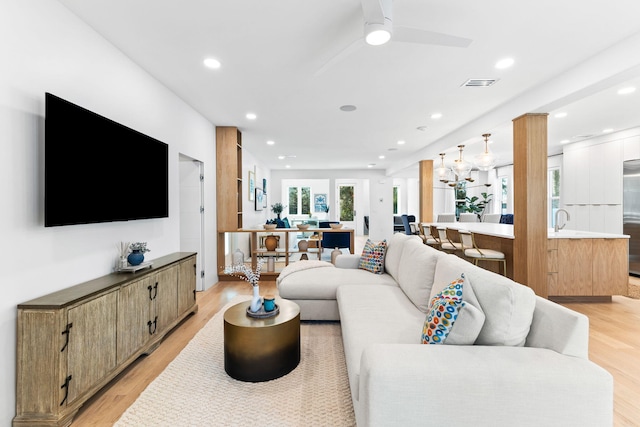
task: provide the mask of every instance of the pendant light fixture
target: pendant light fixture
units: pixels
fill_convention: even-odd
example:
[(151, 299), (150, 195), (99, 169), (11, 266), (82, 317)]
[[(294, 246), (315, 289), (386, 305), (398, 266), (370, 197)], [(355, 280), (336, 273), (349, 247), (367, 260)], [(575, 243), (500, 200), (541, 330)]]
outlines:
[(455, 176), (456, 175), (458, 181), (464, 180), (470, 172), (472, 167), (470, 163), (466, 162), (463, 158), (463, 153), (464, 145), (458, 145), (459, 150), (460, 154), (459, 155), (459, 159), (455, 160), (454, 164), (450, 167)]
[(441, 158), (441, 164), (436, 170), (437, 175), (440, 182), (447, 183), (449, 182), (449, 169), (445, 166), (444, 159), (445, 153), (440, 153), (439, 155)]
[(479, 170), (484, 171), (488, 171), (494, 168), (496, 164), (497, 158), (489, 151), (488, 146), (488, 138), (492, 135), (487, 133), (482, 135), (485, 140), (485, 148), (484, 152), (475, 156), (475, 164)]

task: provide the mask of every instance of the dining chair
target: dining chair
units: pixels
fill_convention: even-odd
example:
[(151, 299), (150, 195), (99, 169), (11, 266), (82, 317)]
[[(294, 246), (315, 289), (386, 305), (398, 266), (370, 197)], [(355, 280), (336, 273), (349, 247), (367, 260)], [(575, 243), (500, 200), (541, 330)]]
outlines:
[(479, 261), (486, 261), (501, 262), (503, 266), (503, 275), (506, 276), (506, 258), (504, 253), (496, 250), (484, 248), (480, 248), (476, 245), (475, 240), (474, 233), (464, 230), (459, 230), (459, 233), (463, 248), (463, 253), (465, 256), (474, 260), (474, 265), (477, 266)]
[(460, 213), (458, 221), (461, 222), (478, 222), (478, 218), (477, 214), (473, 213)]
[(437, 222), (456, 222), (456, 218), (455, 214), (451, 213), (447, 213), (443, 214), (438, 214), (437, 218)]
[(502, 215), (500, 214), (484, 214), (482, 217), (482, 222), (489, 223), (499, 223)]
[(425, 237), (425, 244), (426, 244), (436, 249), (441, 249), (441, 240), (439, 235), (437, 226), (433, 225), (429, 225), (428, 232), (422, 224), (418, 224), (423, 231), (422, 232)]

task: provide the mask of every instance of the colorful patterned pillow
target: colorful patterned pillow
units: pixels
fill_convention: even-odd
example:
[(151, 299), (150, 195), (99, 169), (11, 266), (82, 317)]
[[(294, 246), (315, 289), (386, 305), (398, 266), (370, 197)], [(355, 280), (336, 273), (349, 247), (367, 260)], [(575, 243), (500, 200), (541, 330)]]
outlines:
[(460, 278), (453, 281), (439, 293), (432, 298), (431, 302), (423, 328), (421, 342), (424, 344), (443, 344), (450, 333), (454, 324), (458, 317), (459, 310), (466, 305), (462, 298), (464, 279), (464, 273)]
[(364, 247), (359, 263), (358, 268), (366, 270), (376, 274), (382, 274), (384, 271), (384, 259), (387, 246), (386, 240), (376, 243), (368, 239)]

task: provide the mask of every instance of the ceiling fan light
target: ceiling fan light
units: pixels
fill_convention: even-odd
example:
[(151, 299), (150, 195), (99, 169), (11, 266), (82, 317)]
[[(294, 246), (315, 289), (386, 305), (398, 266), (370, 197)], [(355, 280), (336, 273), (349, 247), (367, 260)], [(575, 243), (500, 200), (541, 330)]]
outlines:
[(374, 46), (382, 45), (388, 42), (391, 38), (392, 33), (391, 24), (389, 20), (385, 19), (384, 23), (365, 23), (365, 40), (367, 44)]

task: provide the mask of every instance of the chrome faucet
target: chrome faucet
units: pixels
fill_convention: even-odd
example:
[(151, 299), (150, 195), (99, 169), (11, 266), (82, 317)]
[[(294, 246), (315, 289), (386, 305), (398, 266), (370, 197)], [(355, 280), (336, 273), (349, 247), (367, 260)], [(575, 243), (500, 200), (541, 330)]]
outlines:
[[(567, 222), (570, 220), (570, 216), (569, 212), (564, 209), (558, 209), (555, 213), (555, 225), (554, 230), (557, 234), (557, 232), (565, 227)], [(564, 224), (560, 227), (559, 224), (559, 213), (563, 211), (566, 215), (566, 220)]]

